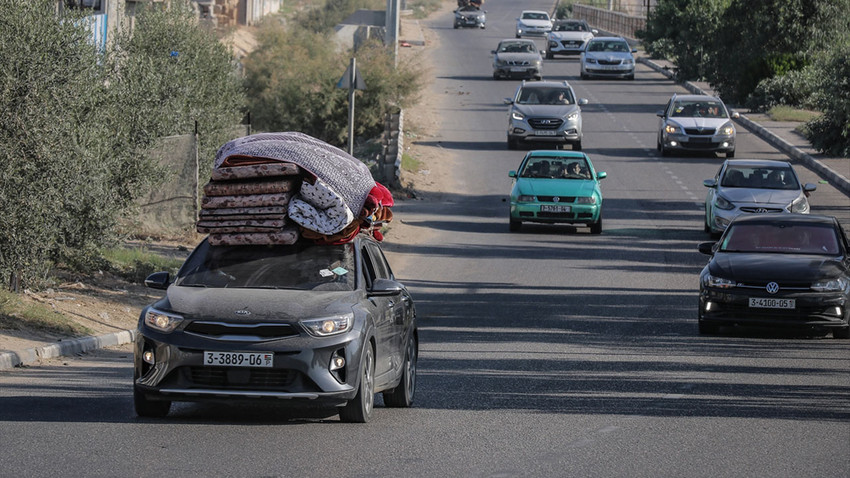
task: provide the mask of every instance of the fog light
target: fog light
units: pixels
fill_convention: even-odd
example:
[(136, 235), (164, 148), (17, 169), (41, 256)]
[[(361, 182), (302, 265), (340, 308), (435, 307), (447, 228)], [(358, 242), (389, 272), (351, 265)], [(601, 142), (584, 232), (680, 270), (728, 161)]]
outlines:
[(344, 356), (341, 354), (345, 352), (342, 350), (338, 350), (332, 355), (330, 363), (330, 367), (329, 367), (331, 371), (339, 370), (345, 367), (346, 362)]
[(705, 309), (704, 307), (705, 312), (709, 312), (712, 308), (713, 307), (713, 303), (709, 301), (708, 300), (705, 304)]
[(722, 147), (726, 148), (729, 147), (729, 143), (727, 142), (723, 142), (722, 145)]
[(155, 363), (155, 359), (154, 352), (151, 350), (145, 350), (142, 355), (143, 361), (149, 364), (154, 365)]
[(670, 141), (669, 143), (671, 147), (675, 147), (678, 146), (678, 142), (676, 141)]
[(843, 313), (842, 312), (842, 308), (839, 306), (835, 306), (834, 309), (834, 314), (839, 317), (842, 317)]

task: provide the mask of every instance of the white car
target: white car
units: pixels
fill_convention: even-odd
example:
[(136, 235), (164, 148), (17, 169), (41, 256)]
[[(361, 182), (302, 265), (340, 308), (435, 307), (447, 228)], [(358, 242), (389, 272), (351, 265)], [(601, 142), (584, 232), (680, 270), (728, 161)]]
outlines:
[(624, 78), (630, 80), (634, 80), (635, 60), (633, 54), (638, 50), (631, 47), (623, 37), (596, 37), (587, 42), (585, 49), (581, 54), (581, 68), (580, 77), (584, 79), (595, 76), (603, 77)]
[(673, 95), (663, 110), (656, 113), (659, 118), (657, 141), (657, 148), (663, 157), (675, 151), (722, 153), (728, 158), (734, 157), (735, 151), (736, 130), (732, 120), (741, 116), (736, 112), (729, 112), (720, 98), (706, 95)]
[(544, 11), (526, 10), (521, 13), (520, 17), (517, 18), (516, 29), (516, 39), (526, 35), (533, 36), (546, 36), (552, 29), (553, 24), (548, 13)]
[(553, 24), (552, 30), (548, 35), (546, 54), (546, 59), (553, 59), (556, 54), (579, 54), (585, 49), (586, 43), (598, 33), (598, 30), (590, 28), (586, 21), (575, 19), (567, 20), (556, 20)]

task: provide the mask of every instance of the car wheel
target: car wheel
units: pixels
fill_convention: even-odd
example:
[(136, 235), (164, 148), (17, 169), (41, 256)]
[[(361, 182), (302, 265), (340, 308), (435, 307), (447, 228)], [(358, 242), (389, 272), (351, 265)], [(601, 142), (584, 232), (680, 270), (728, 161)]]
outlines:
[(698, 331), (700, 335), (713, 335), (719, 333), (719, 326), (715, 324), (711, 324), (706, 322), (702, 320), (698, 320)]
[(515, 232), (520, 230), (522, 225), (522, 221), (516, 220), (515, 221), (512, 217), (509, 221), (509, 231), (511, 232)]
[(521, 38), (521, 35), (520, 34), (516, 34), (516, 38)]
[(661, 152), (662, 148), (660, 140), (657, 140), (657, 143), (656, 148), (658, 152)]
[(577, 141), (572, 143), (572, 150), (577, 151), (581, 151), (582, 149), (582, 141), (580, 140)]
[(543, 79), (542, 75), (536, 75), (532, 78), (536, 81), (542, 81)]
[(594, 223), (590, 224), (590, 233), (593, 234), (597, 234), (597, 235), (602, 233), (602, 218), (601, 211), (598, 220)]
[(454, 25), (454, 29), (458, 29), (459, 28), (458, 24), (455, 23)]
[(518, 144), (516, 140), (511, 138), (508, 138), (507, 143), (507, 149), (510, 150), (514, 150), (518, 149)]
[(495, 71), (493, 74), (493, 79), (495, 80), (499, 80), (500, 78), (500, 77)]
[(735, 156), (735, 152), (734, 150), (726, 153), (726, 158), (734, 158)]
[(666, 157), (670, 156), (670, 151), (662, 145), (660, 147), (660, 152), (662, 157)]
[(418, 355), (418, 343), (415, 334), (411, 333), (408, 343), (400, 381), (398, 385), (393, 390), (386, 391), (382, 394), (385, 405), (389, 407), (404, 408), (412, 406), (415, 394), (416, 374), (416, 367)]
[(589, 77), (583, 72), (580, 73), (580, 78), (583, 80), (587, 79)]
[(626, 77), (627, 80), (634, 80), (634, 74), (631, 74)]
[(709, 234), (711, 233), (711, 229), (708, 223), (706, 222), (704, 222), (704, 232)]
[(364, 423), (368, 422), (372, 415), (374, 403), (374, 353), (370, 344), (367, 344), (365, 352), (361, 361), (360, 372), (360, 383), (357, 393), (353, 399), (348, 402), (345, 406), (339, 409), (340, 421), (348, 423)]
[(843, 328), (836, 328), (832, 330), (832, 334), (834, 339), (850, 339), (850, 327), (845, 327)]
[(549, 51), (547, 51), (546, 55), (546, 59), (548, 60), (552, 60), (554, 57), (554, 55)]
[(134, 388), (134, 407), (137, 415), (141, 417), (156, 418), (160, 418), (164, 417), (169, 413), (171, 405), (171, 401), (166, 401), (150, 400), (146, 398), (143, 392), (139, 391)]

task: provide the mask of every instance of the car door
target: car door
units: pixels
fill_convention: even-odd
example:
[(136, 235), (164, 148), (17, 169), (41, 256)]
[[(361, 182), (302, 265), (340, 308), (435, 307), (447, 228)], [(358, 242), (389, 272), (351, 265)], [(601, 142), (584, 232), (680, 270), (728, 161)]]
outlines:
[(366, 276), (368, 300), (372, 307), (373, 317), (376, 329), (375, 334), (376, 347), (375, 372), (376, 384), (384, 381), (385, 376), (393, 370), (395, 349), (397, 346), (394, 342), (395, 327), (393, 315), (397, 297), (374, 295), (370, 293), (375, 280), (381, 278), (388, 278), (388, 272), (385, 265), (376, 254), (381, 252), (374, 244), (363, 242), (361, 250), (361, 255), (363, 263), (363, 268)]

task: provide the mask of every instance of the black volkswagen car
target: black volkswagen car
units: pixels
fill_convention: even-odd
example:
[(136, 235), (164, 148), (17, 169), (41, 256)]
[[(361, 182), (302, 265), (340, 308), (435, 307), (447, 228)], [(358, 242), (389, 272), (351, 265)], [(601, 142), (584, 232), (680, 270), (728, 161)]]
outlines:
[(754, 214), (736, 217), (718, 241), (699, 243), (699, 251), (712, 257), (701, 273), (698, 318), (700, 334), (718, 333), (720, 326), (733, 325), (780, 327), (796, 327), (831, 330), (834, 338), (850, 338), (850, 243), (840, 224), (834, 217), (796, 214)]
[(350, 242), (338, 245), (317, 245), (312, 243), (266, 246), (211, 246), (206, 239), (199, 244), (173, 278), (166, 272), (153, 273), (145, 282), (148, 287), (167, 290), (165, 297), (142, 310), (135, 342), (134, 361), (134, 398), (137, 415), (159, 418), (168, 414), (172, 401), (288, 400), (290, 404), (337, 409), (342, 422), (366, 422), (371, 417), (375, 393), (382, 392), (386, 406), (410, 407), (414, 399), (418, 340), (414, 303), (406, 288), (396, 280), (378, 242), (363, 234)]

